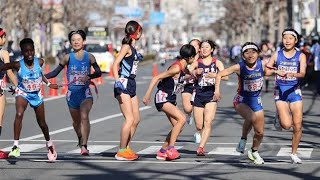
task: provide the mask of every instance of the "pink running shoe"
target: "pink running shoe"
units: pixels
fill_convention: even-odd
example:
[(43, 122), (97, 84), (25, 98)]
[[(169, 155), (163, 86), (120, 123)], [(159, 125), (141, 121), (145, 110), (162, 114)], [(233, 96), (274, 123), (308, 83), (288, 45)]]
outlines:
[(57, 158), (57, 152), (56, 152), (54, 144), (51, 145), (53, 146), (48, 147), (47, 145), (48, 153), (47, 155), (49, 162), (54, 162)]
[(179, 153), (175, 148), (170, 148), (172, 149), (168, 149), (166, 152), (167, 158), (165, 159), (171, 161), (172, 160), (179, 159), (180, 158), (180, 154)]
[(200, 147), (198, 147), (196, 154), (197, 152), (197, 156), (205, 156), (205, 152), (204, 148)]
[(160, 153), (160, 150), (157, 152), (156, 159), (165, 161), (167, 158), (167, 156), (166, 152), (162, 153), (161, 151)]
[(80, 154), (83, 156), (89, 156), (89, 150), (87, 149), (83, 146), (82, 145)]

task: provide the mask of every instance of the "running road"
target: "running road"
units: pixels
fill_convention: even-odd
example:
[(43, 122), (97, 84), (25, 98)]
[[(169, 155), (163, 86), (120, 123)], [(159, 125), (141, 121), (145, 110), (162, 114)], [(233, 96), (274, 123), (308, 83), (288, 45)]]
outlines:
[[(153, 104), (146, 106), (140, 103), (141, 122), (131, 146), (140, 156), (139, 161), (129, 162), (115, 161), (114, 156), (119, 144), (120, 129), (123, 119), (117, 102), (113, 97), (113, 81), (105, 75), (104, 84), (99, 86), (99, 97), (95, 102), (90, 115), (91, 125), (91, 130), (89, 146), (90, 157), (81, 157), (77, 146), (77, 139), (72, 127), (71, 119), (64, 97), (60, 96), (47, 99), (45, 103), (47, 122), (58, 152), (58, 159), (56, 163), (47, 163), (46, 158), (46, 151), (44, 138), (36, 122), (33, 110), (29, 107), (24, 116), (20, 145), (22, 151), (21, 157), (16, 160), (0, 160), (0, 179), (117, 179), (260, 179), (318, 179), (320, 175), (320, 154), (319, 145), (320, 125), (318, 119), (319, 115), (320, 97), (315, 97), (311, 91), (304, 90), (304, 107), (303, 138), (298, 151), (303, 160), (303, 165), (292, 165), (288, 156), (291, 143), (292, 130), (279, 132), (275, 131), (272, 124), (275, 109), (271, 93), (263, 93), (263, 103), (265, 111), (265, 136), (260, 149), (260, 154), (267, 162), (263, 165), (255, 165), (247, 159), (246, 154), (239, 154), (234, 150), (240, 138), (243, 120), (235, 112), (232, 106), (232, 100), (237, 88), (237, 78), (233, 75), (228, 82), (222, 82), (222, 100), (218, 105), (218, 109), (211, 136), (205, 149), (208, 155), (200, 158), (195, 155), (197, 144), (193, 143), (194, 125), (186, 125), (178, 140), (177, 146), (181, 154), (181, 159), (171, 162), (155, 160), (155, 154), (170, 129), (170, 125), (164, 114), (156, 110)], [(9, 151), (12, 146), (13, 128), (13, 122), (15, 110), (14, 104), (9, 103), (6, 110), (4, 126), (0, 142), (0, 148)], [(137, 93), (140, 100), (142, 98), (152, 77), (152, 64), (148, 63), (139, 68), (137, 80)], [(250, 148), (253, 135), (251, 131), (246, 148)], [(167, 68), (168, 64), (164, 67), (159, 67), (159, 73)], [(177, 104), (181, 108), (180, 96)]]

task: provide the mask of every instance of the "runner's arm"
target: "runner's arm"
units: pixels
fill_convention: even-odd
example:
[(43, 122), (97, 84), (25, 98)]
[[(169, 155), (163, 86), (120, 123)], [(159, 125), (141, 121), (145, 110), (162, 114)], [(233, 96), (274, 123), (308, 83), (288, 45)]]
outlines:
[(48, 79), (50, 79), (55, 77), (63, 70), (64, 66), (68, 64), (69, 58), (69, 54), (68, 54), (64, 56), (57, 67), (52, 71), (47, 74), (43, 75)]
[(100, 77), (101, 77), (101, 70), (99, 66), (96, 61), (95, 57), (91, 54), (89, 54), (90, 63), (94, 70), (94, 73), (88, 75), (88, 76), (90, 79), (94, 79)]
[[(7, 72), (7, 74), (14, 85), (15, 86), (17, 86), (18, 82), (17, 83), (17, 79), (12, 70), (13, 69), (8, 69)], [(8, 51), (4, 50), (2, 50), (2, 55), (4, 63), (10, 63), (9, 55)]]

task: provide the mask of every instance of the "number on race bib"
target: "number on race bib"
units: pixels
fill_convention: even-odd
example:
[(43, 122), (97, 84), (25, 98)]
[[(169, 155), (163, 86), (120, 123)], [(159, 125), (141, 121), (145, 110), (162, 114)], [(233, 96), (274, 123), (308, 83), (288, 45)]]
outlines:
[(244, 80), (244, 91), (252, 92), (261, 90), (263, 85), (263, 79), (261, 76), (261, 78), (253, 80)]
[(159, 90), (156, 95), (156, 103), (162, 103), (167, 102), (168, 93), (167, 95), (167, 93), (160, 90)]
[(124, 87), (125, 88), (127, 88), (128, 80), (127, 78), (119, 78), (120, 81)]

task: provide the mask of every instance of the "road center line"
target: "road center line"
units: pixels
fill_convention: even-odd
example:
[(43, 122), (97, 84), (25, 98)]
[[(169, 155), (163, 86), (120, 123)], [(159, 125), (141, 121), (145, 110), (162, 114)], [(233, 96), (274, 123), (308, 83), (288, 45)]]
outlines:
[[(115, 114), (111, 115), (101, 118), (90, 121), (91, 126), (93, 124), (95, 124), (101, 122), (118, 117), (120, 117), (124, 115), (121, 113), (117, 113), (119, 114)], [(74, 129), (73, 128), (73, 126), (69, 126), (69, 127), (64, 128), (53, 131), (50, 132), (50, 135), (52, 135), (64, 132), (70, 130)], [(43, 134), (40, 134), (36, 135), (20, 139), (21, 141), (25, 141), (32, 140), (43, 137)], [(147, 106), (139, 108), (140, 111), (146, 110), (151, 108), (151, 106)]]

